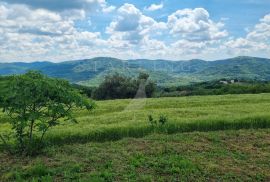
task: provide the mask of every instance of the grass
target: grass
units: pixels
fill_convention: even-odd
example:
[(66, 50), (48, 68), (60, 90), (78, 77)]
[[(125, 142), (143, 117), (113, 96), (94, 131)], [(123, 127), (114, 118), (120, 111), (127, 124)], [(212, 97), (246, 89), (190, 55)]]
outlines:
[[(209, 131), (233, 129), (254, 128), (270, 128), (270, 94), (262, 94), (248, 95), (203, 96), (186, 97), (176, 98), (162, 98), (129, 100), (97, 101), (97, 109), (90, 113), (84, 110), (78, 110), (74, 113), (80, 124), (69, 124), (56, 127), (49, 132), (46, 138), (47, 141), (53, 144), (62, 144), (78, 142), (81, 143), (92, 141), (108, 141), (117, 140), (126, 137), (143, 137), (157, 130), (150, 125), (147, 120), (149, 113), (155, 117), (159, 117), (160, 114), (165, 115), (169, 118), (169, 122), (163, 127), (158, 129), (159, 132), (166, 133), (170, 133), (197, 131)], [(5, 132), (9, 131), (10, 127), (7, 123), (8, 119), (0, 115), (0, 132)]]
[(61, 146), (51, 146), (44, 151), (44, 154), (33, 158), (19, 158), (2, 153), (0, 153), (0, 172), (1, 176), (0, 181), (89, 181), (270, 181), (270, 129), (262, 129), (252, 130), (233, 130), (206, 132), (201, 132), (181, 133), (169, 135), (161, 134), (155, 134), (140, 138), (127, 138), (116, 141), (108, 141), (103, 143), (97, 142), (91, 142), (83, 144), (68, 144)]
[[(97, 102), (97, 109), (90, 113), (85, 110), (78, 110), (74, 112), (79, 123), (58, 126), (49, 131), (45, 141), (51, 144), (42, 155), (32, 158), (23, 158), (9, 155), (0, 151), (0, 181), (217, 181), (270, 181), (270, 164), (270, 128), (270, 94), (248, 94), (244, 95), (198, 96), (189, 97), (102, 101)], [(153, 128), (147, 121), (150, 113), (155, 119), (164, 114), (169, 118), (169, 122), (162, 127)], [(0, 112), (0, 133), (5, 133), (10, 131), (7, 117)]]

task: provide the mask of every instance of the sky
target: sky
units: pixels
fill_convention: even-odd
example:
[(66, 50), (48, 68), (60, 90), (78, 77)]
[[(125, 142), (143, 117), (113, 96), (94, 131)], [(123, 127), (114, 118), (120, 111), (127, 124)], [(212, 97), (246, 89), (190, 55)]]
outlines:
[(240, 56), (249, 56), (270, 58), (270, 0), (147, 0), (58, 0), (0, 0), (0, 62), (18, 62), (49, 61), (58, 62), (72, 60), (86, 59), (96, 57), (113, 57), (123, 59), (153, 59), (184, 60), (195, 59), (214, 60)]

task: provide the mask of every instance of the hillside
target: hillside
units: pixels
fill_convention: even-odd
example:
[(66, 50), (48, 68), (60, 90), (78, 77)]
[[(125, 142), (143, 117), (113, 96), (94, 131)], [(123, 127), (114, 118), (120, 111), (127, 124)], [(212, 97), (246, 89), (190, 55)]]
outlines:
[(23, 63), (18, 62), (16, 63), (0, 63), (0, 75), (21, 74), (28, 70), (39, 70), (51, 77), (63, 78), (75, 83), (79, 83), (79, 84), (96, 86), (101, 82), (105, 75), (117, 72), (130, 76), (136, 76), (139, 72), (144, 71), (148, 72), (153, 80), (157, 81), (158, 85), (181, 85), (188, 84), (192, 82), (209, 81), (224, 78), (241, 78), (261, 80), (270, 80), (270, 59), (247, 57), (238, 57), (229, 59), (213, 61), (196, 60), (184, 61), (152, 60), (141, 59), (139, 60), (123, 60), (106, 57), (100, 57), (91, 59), (72, 61), (68, 61), (59, 63), (45, 62)]
[[(42, 154), (35, 157), (20, 157), (7, 154), (0, 150), (0, 181), (139, 181), (236, 181), (269, 181), (270, 177), (270, 128), (270, 115), (269, 111), (270, 103), (270, 94), (251, 95), (201, 96), (190, 97), (123, 100), (97, 101), (97, 108), (91, 112), (84, 110), (76, 110), (75, 113), (78, 123), (68, 123), (51, 129), (45, 139), (50, 145), (44, 150)], [(151, 126), (148, 120), (149, 113), (156, 119), (162, 114), (168, 117), (167, 123), (159, 127)], [(0, 112), (0, 133), (4, 134), (11, 129), (7, 116)]]

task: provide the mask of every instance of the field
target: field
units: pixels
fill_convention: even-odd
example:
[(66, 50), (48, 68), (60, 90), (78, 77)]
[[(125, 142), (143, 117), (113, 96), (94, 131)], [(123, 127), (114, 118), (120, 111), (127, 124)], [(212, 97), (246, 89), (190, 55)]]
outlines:
[[(270, 94), (257, 94), (251, 95), (202, 96), (171, 98), (101, 101), (97, 102), (97, 108), (93, 111), (78, 110), (74, 113), (79, 123), (59, 126), (51, 130), (46, 137), (46, 141), (51, 144), (41, 155), (33, 158), (26, 158), (12, 157), (0, 151), (0, 172), (2, 181), (22, 180), (65, 181), (175, 181), (215, 181), (220, 179), (224, 181), (270, 181), (270, 174), (270, 117)], [(168, 123), (161, 127), (152, 127), (147, 119), (150, 114), (155, 118), (165, 114), (168, 118)], [(0, 133), (9, 132), (10, 127), (7, 123), (8, 118), (0, 114)]]

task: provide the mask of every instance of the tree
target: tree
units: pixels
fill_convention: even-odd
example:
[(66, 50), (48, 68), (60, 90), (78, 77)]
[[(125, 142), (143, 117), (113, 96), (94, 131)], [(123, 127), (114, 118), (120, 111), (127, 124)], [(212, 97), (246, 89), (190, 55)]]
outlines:
[(149, 79), (149, 75), (146, 73), (140, 73), (136, 79), (132, 79), (132, 78), (121, 75), (118, 73), (114, 73), (116, 74), (106, 76), (105, 79), (96, 90), (93, 91), (93, 97), (100, 100), (107, 99), (117, 99), (130, 98), (134, 98), (137, 92), (140, 91), (140, 86), (144, 88), (143, 93), (145, 91), (146, 96), (151, 98), (156, 88), (156, 84), (150, 80)]
[(93, 97), (96, 99), (101, 99), (99, 100), (106, 99), (116, 99), (131, 98), (135, 96), (137, 90), (137, 86), (135, 81), (130, 78), (124, 76), (117, 73), (116, 73), (112, 75), (107, 75), (104, 80), (95, 91), (94, 90)]
[(149, 74), (142, 72), (141, 72), (138, 77), (137, 80), (138, 84), (143, 84), (145, 85), (145, 89), (146, 97), (152, 97), (156, 89), (156, 84), (148, 78), (150, 77)]
[[(0, 105), (5, 113), (11, 118), (10, 123), (14, 132), (19, 153), (33, 153), (33, 146), (39, 146), (38, 150), (42, 145), (45, 135), (50, 128), (60, 124), (61, 122), (70, 121), (76, 122), (72, 114), (72, 109), (75, 107), (85, 108), (89, 110), (94, 109), (94, 102), (81, 95), (78, 90), (74, 89), (67, 81), (49, 78), (36, 71), (30, 71), (23, 75), (13, 76), (9, 78), (8, 84), (5, 84), (5, 92), (3, 93)], [(37, 135), (34, 141), (34, 133)]]

